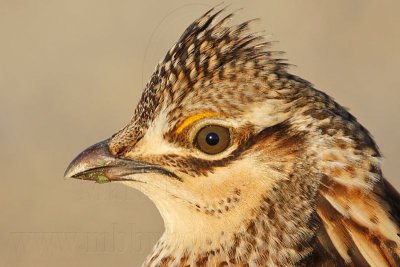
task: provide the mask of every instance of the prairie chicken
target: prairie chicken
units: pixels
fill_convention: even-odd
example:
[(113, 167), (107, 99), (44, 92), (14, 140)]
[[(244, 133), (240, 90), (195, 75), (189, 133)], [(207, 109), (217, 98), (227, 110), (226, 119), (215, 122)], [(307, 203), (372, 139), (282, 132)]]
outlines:
[(324, 93), (314, 88), (311, 83), (289, 73), (287, 64), (278, 57), (280, 53), (269, 50), (270, 44), (260, 35), (249, 31), (249, 21), (232, 27), (227, 24), (232, 14), (219, 18), (223, 10), (214, 8), (192, 23), (157, 67), (145, 89), (130, 123), (111, 137), (85, 150), (68, 167), (65, 177), (101, 182), (120, 181), (145, 193), (157, 206), (164, 220), (165, 232), (145, 262), (145, 266), (400, 266), (399, 193), (382, 177), (380, 152), (368, 131), (345, 109)]

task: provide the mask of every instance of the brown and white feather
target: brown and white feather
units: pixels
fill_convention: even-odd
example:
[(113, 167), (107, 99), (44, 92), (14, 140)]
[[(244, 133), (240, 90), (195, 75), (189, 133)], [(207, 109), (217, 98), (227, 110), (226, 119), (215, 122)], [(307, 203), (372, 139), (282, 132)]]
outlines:
[[(157, 205), (166, 223), (166, 231), (146, 261), (144, 266), (396, 266), (400, 266), (400, 231), (399, 226), (400, 196), (382, 176), (380, 152), (368, 131), (345, 109), (324, 93), (313, 88), (312, 84), (289, 73), (285, 61), (276, 57), (282, 53), (268, 50), (270, 43), (265, 41), (262, 35), (249, 32), (249, 21), (232, 27), (227, 24), (232, 14), (218, 20), (224, 9), (212, 9), (190, 25), (158, 66), (146, 87), (131, 122), (110, 140), (110, 150), (115, 155), (159, 164), (176, 172), (183, 178), (179, 181), (148, 180), (139, 189), (146, 193)], [(191, 135), (191, 127), (184, 128), (186, 118), (201, 111), (219, 115), (219, 121), (233, 126), (235, 139), (231, 148), (214, 158), (197, 152), (188, 139)]]

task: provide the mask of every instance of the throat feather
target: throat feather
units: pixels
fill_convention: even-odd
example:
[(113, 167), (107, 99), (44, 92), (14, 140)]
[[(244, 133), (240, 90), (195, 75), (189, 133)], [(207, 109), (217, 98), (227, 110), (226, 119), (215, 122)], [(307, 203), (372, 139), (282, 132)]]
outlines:
[[(191, 232), (179, 232), (179, 228), (174, 232), (166, 231), (143, 266), (226, 266), (230, 265), (241, 266), (295, 266), (312, 253), (312, 245), (316, 226), (315, 215), (312, 203), (305, 199), (314, 199), (316, 188), (310, 184), (301, 184), (308, 180), (294, 177), (290, 180), (282, 181), (261, 196), (256, 207), (250, 209), (248, 215), (236, 227), (231, 228), (229, 224), (232, 219), (228, 217), (219, 219), (225, 223), (227, 230), (223, 231), (214, 227), (212, 219), (201, 229)], [(196, 220), (191, 219), (191, 224), (196, 224)]]

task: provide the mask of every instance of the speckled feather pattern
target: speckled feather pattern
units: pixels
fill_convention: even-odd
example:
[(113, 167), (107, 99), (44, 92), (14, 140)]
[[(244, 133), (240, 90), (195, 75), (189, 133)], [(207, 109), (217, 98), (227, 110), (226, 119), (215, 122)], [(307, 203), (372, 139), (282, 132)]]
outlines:
[[(212, 9), (190, 25), (158, 66), (146, 87), (131, 122), (110, 139), (110, 150), (114, 155), (142, 160), (163, 166), (181, 177), (181, 181), (166, 180), (159, 177), (151, 177), (138, 188), (150, 197), (158, 207), (166, 225), (166, 231), (143, 266), (392, 266), (400, 266), (399, 195), (382, 176), (379, 150), (367, 130), (347, 111), (326, 94), (313, 88), (309, 82), (288, 73), (285, 61), (278, 58), (279, 53), (268, 50), (270, 45), (261, 35), (249, 32), (249, 21), (232, 27), (227, 24), (233, 14), (222, 17), (223, 10)], [(220, 155), (213, 157), (197, 153), (190, 139), (195, 126), (186, 128), (178, 135), (175, 130), (185, 118), (201, 111), (219, 114), (217, 123), (226, 123), (234, 129), (232, 147)]]

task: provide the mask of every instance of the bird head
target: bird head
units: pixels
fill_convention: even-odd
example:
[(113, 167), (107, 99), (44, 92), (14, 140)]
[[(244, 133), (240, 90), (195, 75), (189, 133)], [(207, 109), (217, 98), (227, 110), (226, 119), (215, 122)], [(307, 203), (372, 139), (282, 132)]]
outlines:
[[(196, 247), (199, 251), (207, 251), (219, 244), (231, 242), (241, 233), (256, 248), (256, 234), (267, 234), (260, 227), (269, 231), (269, 251), (291, 246), (303, 238), (308, 245), (297, 247), (297, 253), (293, 258), (290, 249), (280, 256), (294, 262), (310, 252), (309, 246), (315, 230), (315, 208), (320, 185), (329, 182), (333, 174), (340, 171), (332, 162), (342, 162), (346, 167), (350, 161), (363, 162), (369, 170), (378, 165), (378, 152), (367, 131), (344, 109), (323, 93), (312, 88), (311, 84), (287, 72), (287, 64), (276, 56), (281, 53), (268, 50), (270, 43), (265, 41), (262, 36), (248, 31), (250, 21), (234, 26), (226, 25), (232, 14), (217, 21), (216, 17), (223, 11), (213, 9), (191, 24), (158, 66), (146, 87), (130, 122), (113, 136), (85, 150), (70, 164), (65, 176), (100, 182), (120, 181), (145, 193), (156, 205), (164, 219), (166, 231), (158, 249), (178, 247), (187, 252)], [(373, 185), (374, 171), (366, 171), (361, 178), (347, 182), (366, 187)], [(364, 169), (359, 164), (349, 173)], [(356, 152), (363, 150), (362, 155), (355, 156)]]

